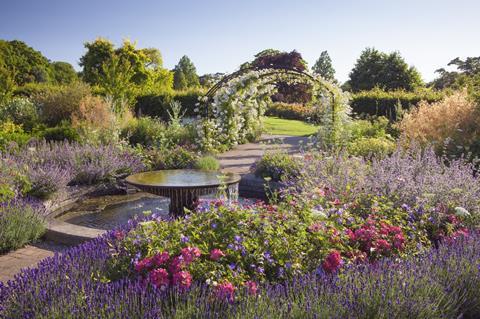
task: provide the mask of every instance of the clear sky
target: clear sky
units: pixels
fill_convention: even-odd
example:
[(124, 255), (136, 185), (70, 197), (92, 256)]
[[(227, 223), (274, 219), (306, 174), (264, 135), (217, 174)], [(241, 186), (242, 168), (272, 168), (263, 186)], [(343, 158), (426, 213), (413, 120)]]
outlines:
[(106, 37), (118, 45), (125, 37), (135, 41), (139, 47), (156, 47), (162, 52), (165, 67), (172, 69), (182, 55), (188, 55), (196, 65), (198, 74), (233, 71), (242, 63), (252, 59), (254, 54), (266, 48), (274, 48), (287, 51), (295, 49), (301, 53), (311, 67), (323, 49), (329, 51), (339, 80), (345, 81), (359, 54), (368, 45), (384, 51), (399, 50), (408, 63), (417, 66), (426, 81), (434, 79), (434, 70), (445, 66), (453, 57), (480, 56), (480, 0), (342, 0), (334, 1), (316, 0), (175, 0), (169, 1), (125, 0), (0, 0), (0, 39), (21, 39), (41, 52), (51, 60), (71, 62), (78, 70), (78, 61), (84, 52), (83, 43), (99, 36)]

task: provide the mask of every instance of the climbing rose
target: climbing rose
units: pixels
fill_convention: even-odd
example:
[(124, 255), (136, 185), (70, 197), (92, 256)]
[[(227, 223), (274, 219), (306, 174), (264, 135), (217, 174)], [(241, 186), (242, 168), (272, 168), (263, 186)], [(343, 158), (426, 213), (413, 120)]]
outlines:
[(256, 282), (252, 281), (247, 281), (245, 284), (245, 285), (247, 288), (248, 293), (251, 295), (256, 295), (258, 291), (258, 286)]
[(152, 267), (152, 258), (150, 257), (146, 257), (148, 258), (145, 258), (136, 262), (134, 267), (137, 272), (140, 272), (149, 268)]
[(159, 253), (154, 256), (153, 256), (152, 260), (154, 265), (159, 266), (165, 264), (169, 259), (169, 254), (166, 250), (165, 252)]
[(217, 298), (224, 300), (226, 300), (232, 302), (234, 299), (235, 286), (231, 283), (227, 281), (223, 283), (216, 286), (216, 294)]
[(225, 254), (222, 250), (218, 249), (212, 249), (210, 253), (210, 258), (215, 261), (218, 261), (220, 258), (225, 256)]
[(342, 258), (340, 254), (337, 250), (332, 250), (323, 262), (322, 265), (323, 269), (328, 273), (336, 271), (342, 264), (343, 263)]
[(192, 278), (189, 272), (187, 271), (182, 271), (175, 273), (173, 276), (173, 284), (177, 286), (181, 289), (187, 289), (191, 286)]
[(181, 250), (181, 254), (183, 257), (184, 261), (188, 264), (190, 263), (197, 258), (201, 256), (201, 254), (200, 250), (196, 247), (186, 247)]
[(168, 272), (164, 269), (161, 268), (153, 270), (149, 273), (149, 279), (150, 281), (155, 287), (164, 289), (169, 286)]

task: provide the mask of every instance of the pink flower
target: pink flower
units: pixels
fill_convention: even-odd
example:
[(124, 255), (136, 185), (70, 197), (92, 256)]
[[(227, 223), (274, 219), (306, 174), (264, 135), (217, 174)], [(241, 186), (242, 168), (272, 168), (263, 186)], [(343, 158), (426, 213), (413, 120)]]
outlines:
[(222, 250), (218, 249), (212, 249), (210, 253), (210, 259), (215, 260), (213, 261), (218, 261), (220, 258), (225, 256), (225, 254)]
[(150, 272), (149, 275), (149, 280), (155, 287), (163, 289), (167, 288), (169, 284), (169, 280), (168, 276), (169, 276), (168, 272), (164, 269), (162, 268), (158, 268), (160, 269), (155, 269)]
[(383, 239), (380, 239), (375, 242), (375, 247), (382, 252), (385, 252), (390, 250), (391, 248), (391, 244), (387, 241)]
[(256, 295), (258, 291), (258, 286), (256, 282), (252, 281), (248, 281), (244, 283), (247, 288), (247, 290), (250, 295)]
[(450, 223), (454, 225), (458, 224), (459, 222), (458, 218), (454, 215), (449, 215), (448, 214), (447, 219), (449, 222)]
[(181, 289), (183, 290), (188, 289), (191, 285), (192, 279), (191, 274), (187, 271), (182, 271), (175, 273), (173, 276), (173, 284), (177, 286)]
[(140, 272), (144, 270), (147, 270), (152, 267), (153, 263), (152, 262), (152, 258), (150, 257), (146, 257), (148, 258), (145, 258), (136, 262), (134, 267), (137, 272)]
[(233, 284), (227, 281), (223, 283), (216, 286), (216, 294), (217, 298), (230, 301), (231, 303), (234, 299), (234, 293), (236, 288)]
[(324, 229), (324, 226), (320, 223), (317, 222), (312, 224), (308, 227), (308, 231), (312, 233), (318, 232)]
[(186, 247), (181, 250), (181, 254), (183, 257), (184, 261), (188, 264), (190, 263), (197, 258), (201, 256), (201, 251), (196, 247)]
[(355, 241), (356, 237), (354, 232), (350, 229), (347, 229), (345, 232), (348, 237), (351, 241)]
[(168, 261), (170, 257), (168, 252), (166, 250), (165, 252), (159, 253), (152, 257), (153, 264), (156, 266), (160, 266), (164, 264)]
[(340, 205), (341, 203), (341, 201), (337, 198), (335, 198), (335, 200), (331, 202), (331, 204), (336, 205)]
[(336, 271), (343, 263), (343, 262), (342, 258), (340, 254), (337, 250), (334, 250), (329, 253), (324, 261), (323, 260), (322, 266), (325, 271), (329, 273)]
[(124, 231), (118, 230), (117, 229), (114, 233), (114, 237), (118, 240), (122, 240), (125, 236), (126, 235)]

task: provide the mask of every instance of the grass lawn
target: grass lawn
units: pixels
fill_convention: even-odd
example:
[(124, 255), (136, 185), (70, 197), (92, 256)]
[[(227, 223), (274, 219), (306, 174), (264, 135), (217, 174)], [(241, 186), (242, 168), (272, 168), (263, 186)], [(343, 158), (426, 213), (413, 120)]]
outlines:
[(281, 119), (276, 117), (264, 117), (264, 126), (266, 134), (279, 135), (304, 136), (315, 134), (318, 130), (318, 126), (313, 125), (302, 121), (296, 120)]

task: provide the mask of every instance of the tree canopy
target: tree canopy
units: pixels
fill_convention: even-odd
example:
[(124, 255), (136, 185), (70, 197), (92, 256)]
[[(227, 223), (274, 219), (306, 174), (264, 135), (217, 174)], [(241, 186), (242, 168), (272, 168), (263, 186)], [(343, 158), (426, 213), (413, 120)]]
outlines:
[(69, 84), (73, 82), (78, 79), (77, 73), (73, 67), (70, 63), (60, 61), (56, 61), (51, 63), (52, 73), (53, 79), (56, 83), (61, 84)]
[(381, 52), (373, 48), (367, 48), (362, 52), (350, 74), (350, 78), (346, 85), (353, 91), (356, 92), (364, 90), (369, 90), (378, 87), (387, 91), (391, 90), (402, 89), (411, 91), (423, 84), (420, 74), (414, 66), (409, 66), (398, 52), (387, 53)]
[(335, 71), (332, 64), (332, 61), (327, 51), (322, 51), (319, 58), (317, 60), (312, 68), (313, 73), (321, 76), (325, 79), (331, 81), (335, 80)]
[(199, 78), (197, 74), (196, 69), (192, 61), (185, 54), (179, 61), (177, 65), (175, 66), (174, 71), (174, 89), (179, 90), (183, 90), (189, 88), (199, 87), (200, 85)]

